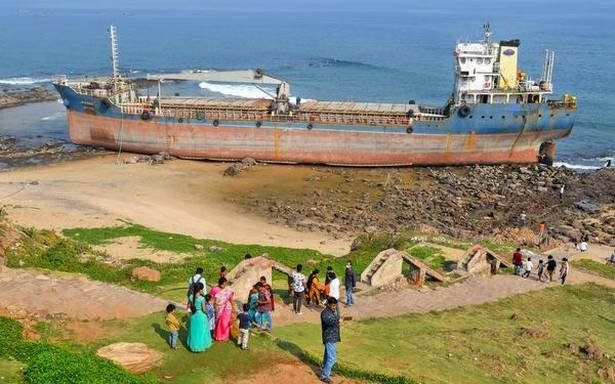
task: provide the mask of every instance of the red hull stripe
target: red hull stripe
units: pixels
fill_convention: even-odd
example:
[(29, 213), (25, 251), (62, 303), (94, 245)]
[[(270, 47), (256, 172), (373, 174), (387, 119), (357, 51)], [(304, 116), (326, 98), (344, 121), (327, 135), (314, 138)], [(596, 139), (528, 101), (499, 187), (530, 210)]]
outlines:
[(548, 131), (507, 134), (490, 134), (486, 135), (470, 134), (459, 135), (447, 134), (387, 134), (371, 132), (304, 130), (281, 128), (232, 127), (157, 123), (153, 121), (123, 120), (68, 110), (68, 122), (71, 141), (77, 144), (101, 146), (116, 150), (121, 146), (124, 151), (143, 153), (167, 152), (178, 157), (201, 159), (232, 160), (251, 157), (261, 161), (303, 163), (314, 163), (361, 166), (470, 164), (523, 163), (536, 163), (539, 146), (545, 141), (565, 136), (568, 131)]

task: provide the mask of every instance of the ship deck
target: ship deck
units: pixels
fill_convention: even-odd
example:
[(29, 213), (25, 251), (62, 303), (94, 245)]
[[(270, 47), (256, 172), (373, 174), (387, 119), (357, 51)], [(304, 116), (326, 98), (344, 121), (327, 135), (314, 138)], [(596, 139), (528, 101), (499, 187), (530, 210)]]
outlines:
[(160, 117), (204, 120), (211, 119), (225, 120), (270, 121), (289, 121), (324, 124), (354, 124), (396, 126), (408, 125), (409, 117), (418, 120), (438, 120), (446, 117), (443, 108), (428, 107), (411, 104), (377, 103), (345, 101), (309, 101), (301, 102), (297, 107), (287, 114), (278, 114), (270, 113), (272, 101), (268, 99), (182, 97), (162, 97), (157, 106), (151, 107), (156, 99), (152, 98), (141, 97), (137, 103), (122, 103), (120, 107), (125, 114), (139, 114), (147, 110)]

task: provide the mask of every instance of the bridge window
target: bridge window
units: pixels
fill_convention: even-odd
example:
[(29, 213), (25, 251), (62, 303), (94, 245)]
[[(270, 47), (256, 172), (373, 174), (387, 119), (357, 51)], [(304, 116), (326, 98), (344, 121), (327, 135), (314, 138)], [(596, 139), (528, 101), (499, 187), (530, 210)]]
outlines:
[(483, 59), (482, 58), (478, 58), (477, 60), (477, 64), (482, 64), (483, 63)]
[(463, 56), (461, 59), (460, 57), (460, 62), (463, 64), (465, 64), (466, 60), (465, 56), (464, 58)]

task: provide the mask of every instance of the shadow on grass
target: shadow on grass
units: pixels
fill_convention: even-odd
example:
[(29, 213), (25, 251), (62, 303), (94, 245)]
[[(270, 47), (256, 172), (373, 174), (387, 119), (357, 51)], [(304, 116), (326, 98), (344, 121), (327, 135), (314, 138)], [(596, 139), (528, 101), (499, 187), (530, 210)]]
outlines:
[[(386, 384), (417, 384), (414, 380), (401, 376), (392, 376), (364, 371), (352, 368), (336, 363), (334, 366), (334, 370), (340, 375), (349, 378), (351, 378)], [(294, 343), (278, 339), (275, 339), (274, 342), (279, 348), (290, 353), (309, 366), (317, 376), (320, 374), (320, 368), (321, 360), (318, 358), (308, 353), (295, 344)]]
[[(168, 343), (168, 330), (164, 328), (158, 323), (152, 323), (151, 326), (155, 333), (156, 333), (164, 340)], [(179, 331), (178, 337), (178, 341), (187, 349), (189, 349), (187, 344), (188, 330), (186, 327), (181, 327)]]

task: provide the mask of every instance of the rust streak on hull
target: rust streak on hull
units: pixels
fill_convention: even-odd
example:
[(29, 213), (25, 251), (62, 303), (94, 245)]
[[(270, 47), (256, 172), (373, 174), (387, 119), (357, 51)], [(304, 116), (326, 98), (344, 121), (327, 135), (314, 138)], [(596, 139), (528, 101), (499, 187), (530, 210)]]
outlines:
[(102, 146), (114, 150), (120, 147), (126, 151), (148, 153), (168, 152), (175, 156), (194, 159), (233, 160), (249, 157), (262, 161), (292, 163), (316, 163), (336, 165), (371, 166), (427, 165), (526, 163), (537, 163), (539, 146), (547, 137), (556, 138), (564, 135), (563, 131), (544, 132), (526, 131), (520, 141), (517, 133), (489, 134), (423, 134), (373, 133), (346, 131), (306, 130), (283, 128), (259, 128), (194, 125), (183, 123), (157, 123), (153, 121), (122, 120), (68, 110), (68, 121), (71, 140), (77, 144)]

